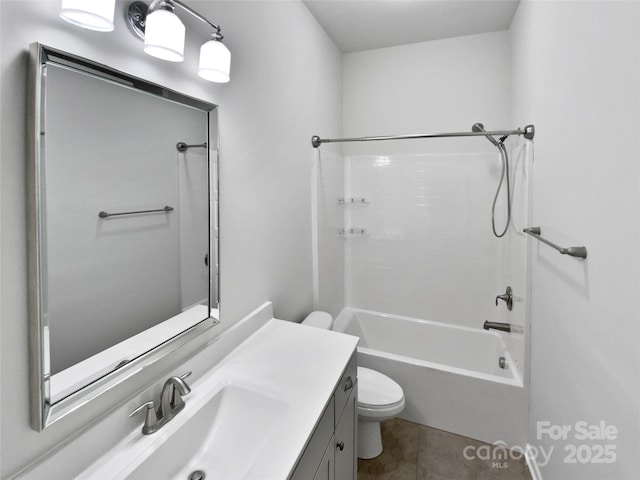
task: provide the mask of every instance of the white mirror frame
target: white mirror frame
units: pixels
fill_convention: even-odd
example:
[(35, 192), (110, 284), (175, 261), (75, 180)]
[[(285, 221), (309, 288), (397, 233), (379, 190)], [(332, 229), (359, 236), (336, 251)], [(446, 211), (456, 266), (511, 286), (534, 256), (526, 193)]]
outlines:
[(28, 90), (28, 137), (27, 198), (28, 278), (29, 340), (31, 404), (30, 408), (31, 428), (40, 431), (91, 401), (136, 374), (145, 366), (156, 362), (220, 322), (211, 316), (135, 358), (123, 366), (114, 370), (55, 403), (51, 403), (48, 341), (45, 334), (46, 320), (43, 316), (43, 303), (41, 243), (45, 235), (38, 210), (40, 203), (41, 188), (40, 167), (44, 160), (42, 124), (45, 94), (43, 73), (47, 64), (54, 64), (79, 71), (99, 78), (121, 83), (133, 89), (202, 110), (207, 114), (208, 127), (207, 138), (209, 166), (210, 221), (213, 225), (211, 243), (214, 248), (210, 252), (210, 283), (214, 282), (209, 301), (209, 308), (219, 308), (218, 253), (218, 222), (217, 200), (218, 184), (217, 159), (211, 154), (218, 151), (217, 121), (213, 121), (217, 115), (217, 106), (182, 94), (142, 79), (131, 76), (106, 66), (41, 44), (31, 44), (30, 51)]

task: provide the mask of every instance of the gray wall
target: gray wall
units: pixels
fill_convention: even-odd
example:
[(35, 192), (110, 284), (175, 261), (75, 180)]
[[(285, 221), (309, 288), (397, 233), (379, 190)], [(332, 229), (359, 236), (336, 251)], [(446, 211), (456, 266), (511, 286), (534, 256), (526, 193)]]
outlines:
[[(232, 53), (231, 83), (215, 85), (197, 78), (198, 48), (209, 36), (204, 27), (187, 19), (187, 54), (183, 64), (171, 64), (143, 55), (140, 43), (129, 33), (118, 11), (116, 30), (107, 34), (85, 31), (70, 26), (58, 19), (59, 1), (0, 1), (1, 147), (2, 244), (1, 365), (2, 460), (0, 476), (4, 478), (55, 447), (59, 447), (111, 407), (100, 401), (76, 412), (39, 434), (29, 428), (25, 197), (25, 86), (28, 44), (38, 41), (80, 55), (220, 105), (221, 163), (221, 294), (222, 324), (210, 333), (216, 334), (268, 299), (274, 300), (276, 317), (299, 320), (312, 308), (310, 185), (312, 154), (309, 138), (315, 133), (330, 137), (340, 134), (341, 55), (301, 2), (190, 2), (193, 7), (224, 27), (225, 41)], [(120, 440), (121, 430), (104, 432), (103, 442)], [(115, 391), (111, 401), (122, 401)]]

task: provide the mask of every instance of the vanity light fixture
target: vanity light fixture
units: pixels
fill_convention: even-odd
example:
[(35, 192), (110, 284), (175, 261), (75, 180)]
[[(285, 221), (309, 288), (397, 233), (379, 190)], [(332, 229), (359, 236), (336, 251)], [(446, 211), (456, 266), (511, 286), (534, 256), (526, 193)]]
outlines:
[(182, 62), (184, 58), (185, 32), (185, 26), (174, 12), (175, 7), (172, 1), (162, 0), (156, 3), (155, 9), (153, 2), (151, 12), (146, 15), (144, 35), (144, 52), (150, 55), (163, 60), (174, 62)]
[(206, 80), (218, 83), (227, 83), (230, 79), (230, 64), (231, 54), (227, 47), (222, 42), (222, 36), (218, 30), (212, 35), (212, 39), (202, 45), (200, 51), (199, 70), (198, 72), (199, 76)]
[(79, 27), (91, 30), (103, 32), (108, 32), (114, 30), (114, 24), (115, 0), (95, 0), (91, 1), (81, 0), (63, 0), (59, 14), (61, 18), (67, 22)]
[[(201, 46), (198, 74), (203, 79), (218, 83), (227, 83), (230, 79), (230, 65), (231, 53), (222, 41), (221, 27), (213, 23), (187, 5), (178, 0), (153, 0), (149, 6), (141, 1), (135, 1), (128, 5), (125, 16), (129, 28), (133, 34), (144, 41), (144, 52), (154, 57), (173, 62), (183, 62), (186, 28), (175, 12), (177, 7), (210, 26), (214, 31), (211, 39)], [(62, 0), (60, 17), (71, 24), (84, 28), (105, 32), (114, 30), (115, 0)]]
[(145, 40), (144, 51), (153, 56), (170, 61), (183, 61), (185, 28), (175, 12), (177, 7), (193, 16), (213, 29), (212, 39), (203, 44), (200, 50), (199, 76), (206, 80), (218, 83), (227, 83), (230, 78), (230, 52), (222, 42), (221, 27), (213, 23), (187, 5), (178, 0), (154, 0), (148, 8), (145, 3), (138, 1), (133, 2), (128, 8), (126, 16), (130, 30), (138, 37)]

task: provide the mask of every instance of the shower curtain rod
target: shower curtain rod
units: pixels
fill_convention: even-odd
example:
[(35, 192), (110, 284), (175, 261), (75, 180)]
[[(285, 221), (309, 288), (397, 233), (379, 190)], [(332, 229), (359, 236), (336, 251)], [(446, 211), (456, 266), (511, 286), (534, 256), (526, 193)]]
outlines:
[(467, 132), (455, 132), (431, 134), (417, 134), (403, 135), (383, 136), (361, 137), (333, 139), (324, 139), (317, 136), (312, 137), (311, 142), (314, 148), (318, 148), (323, 143), (349, 142), (370, 141), (407, 139), (430, 138), (458, 137), (475, 136), (485, 136), (492, 135), (499, 136), (522, 135), (527, 139), (533, 139), (535, 133), (535, 129), (534, 125), (527, 125), (524, 129), (492, 131), (485, 131), (477, 132), (473, 131)]

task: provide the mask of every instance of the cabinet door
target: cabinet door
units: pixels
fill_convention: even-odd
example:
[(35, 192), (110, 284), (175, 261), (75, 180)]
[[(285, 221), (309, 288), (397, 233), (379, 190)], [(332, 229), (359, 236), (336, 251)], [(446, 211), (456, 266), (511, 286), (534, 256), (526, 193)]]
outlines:
[(320, 465), (313, 479), (314, 480), (335, 480), (335, 463), (334, 452), (335, 436), (332, 436), (331, 440), (328, 446), (325, 451), (324, 455), (321, 460)]
[(357, 474), (356, 444), (357, 438), (357, 388), (353, 388), (335, 431), (335, 480), (356, 480)]
[(309, 480), (313, 478), (314, 472), (318, 471), (318, 466), (321, 458), (325, 455), (325, 451), (329, 441), (329, 447), (332, 448), (335, 442), (333, 440), (334, 428), (334, 399), (332, 397), (322, 416), (320, 421), (309, 440), (304, 452), (298, 463), (290, 480)]

